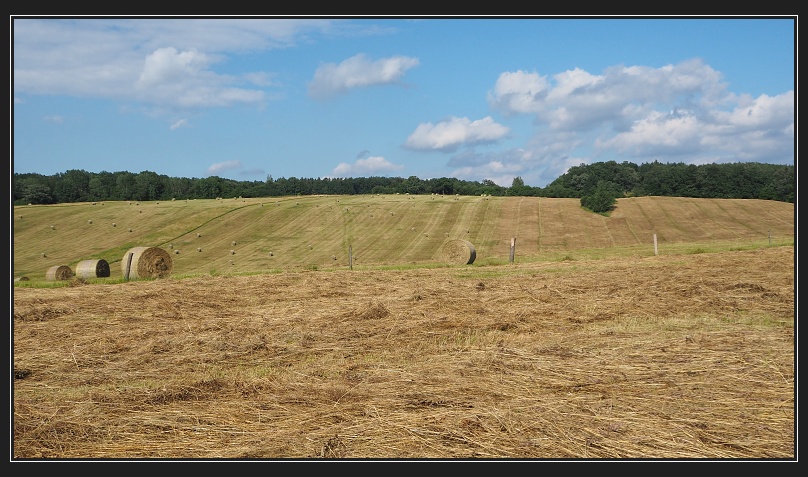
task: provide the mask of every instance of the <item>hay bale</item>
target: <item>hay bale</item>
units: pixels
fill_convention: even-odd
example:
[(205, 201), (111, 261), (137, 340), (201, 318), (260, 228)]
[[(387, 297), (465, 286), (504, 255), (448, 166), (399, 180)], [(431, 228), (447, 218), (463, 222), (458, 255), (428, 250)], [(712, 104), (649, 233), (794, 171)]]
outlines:
[(132, 254), (131, 266), (129, 272), (129, 279), (146, 278), (163, 278), (169, 276), (173, 268), (173, 262), (169, 253), (162, 249), (157, 247), (136, 247), (129, 250), (122, 258), (122, 273), (126, 277), (126, 270), (129, 259), (129, 254)]
[(73, 277), (73, 272), (71, 268), (67, 266), (62, 265), (60, 266), (53, 266), (48, 269), (46, 273), (46, 279), (50, 281), (56, 281), (67, 280)]
[(76, 266), (76, 276), (83, 278), (87, 278), (110, 277), (110, 268), (108, 262), (102, 259), (90, 259), (81, 261)]
[(25, 276), (23, 276), (15, 278), (14, 282), (24, 281), (28, 281), (30, 280), (29, 277)]
[(445, 243), (443, 247), (443, 255), (446, 262), (453, 264), (472, 264), (476, 258), (476, 251), (472, 243), (467, 240), (451, 240)]

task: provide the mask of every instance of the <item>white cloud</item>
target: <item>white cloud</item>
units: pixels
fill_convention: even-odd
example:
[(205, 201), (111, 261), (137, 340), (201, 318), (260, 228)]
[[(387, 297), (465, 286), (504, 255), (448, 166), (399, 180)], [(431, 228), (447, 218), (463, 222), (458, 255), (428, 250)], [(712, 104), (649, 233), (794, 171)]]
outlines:
[(238, 169), (242, 167), (241, 161), (235, 160), (212, 164), (213, 165), (209, 166), (207, 172), (211, 175), (218, 175), (226, 171)]
[(583, 130), (595, 128), (606, 123), (618, 128), (623, 124), (632, 122), (661, 104), (678, 104), (690, 107), (708, 107), (726, 99), (725, 84), (721, 82), (720, 74), (699, 60), (689, 60), (676, 65), (669, 65), (659, 68), (636, 66), (628, 67), (618, 66), (607, 69), (603, 75), (594, 75), (578, 68), (553, 75), (553, 83), (535, 73), (526, 73), (521, 71), (501, 73), (492, 91), (488, 93), (489, 105), (508, 114), (536, 114), (537, 120), (556, 130)]
[(213, 60), (209, 56), (194, 50), (180, 51), (172, 47), (157, 49), (147, 56), (136, 84), (136, 88), (140, 98), (145, 102), (156, 102), (163, 106), (172, 105), (184, 108), (211, 107), (224, 107), (239, 103), (253, 103), (260, 104), (264, 98), (263, 91), (228, 87), (227, 84), (236, 81), (231, 77), (214, 73), (208, 69)]
[(494, 108), (513, 113), (535, 113), (541, 110), (541, 99), (545, 97), (550, 86), (546, 78), (534, 73), (527, 73), (520, 70), (513, 72), (505, 72), (501, 74), (496, 83), (493, 92), (489, 92), (489, 102)]
[(308, 85), (309, 93), (313, 98), (324, 99), (339, 94), (343, 94), (352, 89), (378, 85), (385, 85), (397, 82), (409, 69), (418, 65), (419, 61), (415, 58), (400, 56), (385, 58), (374, 61), (369, 59), (366, 55), (360, 53), (343, 61), (339, 64), (329, 63), (321, 65), (315, 72), (313, 80)]
[(187, 119), (180, 119), (172, 124), (170, 127), (170, 130), (175, 130), (182, 127), (187, 127), (189, 123)]
[(394, 164), (388, 161), (384, 157), (376, 156), (372, 156), (365, 159), (359, 159), (352, 164), (341, 162), (332, 172), (332, 176), (337, 177), (362, 177), (382, 175), (388, 173), (404, 169), (404, 166)]
[(495, 142), (508, 134), (509, 128), (495, 122), (492, 117), (488, 116), (479, 120), (471, 121), (467, 118), (454, 117), (436, 124), (430, 123), (421, 123), (406, 140), (405, 147), (416, 150), (431, 150), (452, 151), (461, 146)]
[(261, 71), (250, 72), (238, 77), (220, 74), (213, 70), (227, 55), (293, 46), (311, 32), (340, 29), (332, 20), (302, 19), (94, 19), (14, 19), (13, 53), (14, 57), (13, 83), (15, 98), (24, 99), (24, 95), (70, 95), (79, 97), (112, 99), (124, 102), (139, 102), (152, 111), (170, 112), (179, 109), (221, 107), (243, 104), (260, 107), (270, 96), (261, 88), (274, 87), (274, 73)]
[(785, 148), (793, 143), (794, 99), (793, 90), (784, 94), (772, 97), (765, 95), (753, 100), (747, 97), (740, 98), (739, 104), (730, 111), (705, 111), (701, 113), (685, 110), (674, 110), (665, 114), (654, 112), (634, 122), (630, 129), (608, 138), (598, 140), (596, 144), (600, 149), (612, 149), (620, 153), (633, 157), (696, 155), (708, 155), (713, 160), (717, 157), (735, 157), (739, 160), (762, 160), (775, 151), (779, 154), (790, 154)]
[[(489, 106), (508, 115), (529, 115), (533, 117), (534, 137), (524, 149), (531, 152), (530, 162), (518, 157), (511, 150), (495, 154), (477, 167), (494, 175), (498, 169), (515, 165), (523, 178), (536, 177), (534, 184), (544, 186), (574, 165), (610, 160), (640, 163), (662, 160), (699, 164), (712, 162), (749, 161), (793, 163), (795, 104), (794, 91), (773, 96), (765, 95), (755, 98), (729, 93), (720, 73), (697, 59), (657, 68), (638, 66), (613, 66), (598, 76), (577, 68), (546, 77), (520, 70), (502, 73), (488, 94)], [(450, 161), (460, 174), (466, 172), (470, 157), (459, 156)]]

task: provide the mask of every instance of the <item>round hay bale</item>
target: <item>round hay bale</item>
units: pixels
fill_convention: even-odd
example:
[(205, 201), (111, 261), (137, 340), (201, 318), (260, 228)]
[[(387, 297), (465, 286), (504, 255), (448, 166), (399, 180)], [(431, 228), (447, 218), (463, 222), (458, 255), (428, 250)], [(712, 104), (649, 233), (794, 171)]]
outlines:
[(443, 255), (446, 262), (453, 264), (472, 264), (476, 258), (476, 251), (472, 243), (468, 241), (459, 239), (457, 240), (451, 240), (445, 243), (443, 247)]
[(28, 281), (30, 280), (29, 277), (26, 276), (23, 276), (15, 278), (14, 282), (23, 281)]
[(68, 280), (74, 276), (73, 272), (71, 268), (67, 266), (62, 265), (60, 266), (53, 266), (48, 269), (46, 273), (46, 279), (50, 281), (55, 281)]
[(76, 276), (83, 278), (87, 278), (110, 277), (110, 268), (108, 262), (102, 259), (90, 259), (81, 261), (76, 266)]
[(169, 253), (162, 249), (157, 247), (136, 247), (129, 250), (122, 258), (122, 273), (126, 277), (126, 270), (129, 259), (129, 253), (133, 254), (129, 274), (129, 279), (146, 278), (163, 278), (169, 276), (173, 268), (173, 262)]

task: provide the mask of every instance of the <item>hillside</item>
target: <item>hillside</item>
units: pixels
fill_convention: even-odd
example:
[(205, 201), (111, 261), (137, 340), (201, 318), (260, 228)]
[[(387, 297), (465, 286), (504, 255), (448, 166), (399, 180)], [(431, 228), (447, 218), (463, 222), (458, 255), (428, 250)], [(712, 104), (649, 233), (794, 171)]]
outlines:
[(111, 202), (16, 206), (13, 211), (13, 276), (44, 280), (47, 269), (61, 264), (74, 268), (81, 260), (104, 259), (110, 264), (111, 278), (121, 278), (121, 260), (132, 247), (159, 247), (171, 253), (174, 276), (359, 268), (368, 267), (445, 266), (444, 247), (449, 240), (464, 239), (474, 245), (477, 265), (508, 264), (511, 240), (515, 238), (515, 262), (548, 261), (605, 255), (653, 256), (655, 234), (660, 255), (688, 247), (729, 249), (793, 243), (795, 231), (795, 211), (793, 203), (752, 199), (711, 199), (660, 197), (620, 198), (609, 218), (583, 210), (578, 199), (527, 197), (502, 197), (379, 195), (357, 195), (145, 202)]

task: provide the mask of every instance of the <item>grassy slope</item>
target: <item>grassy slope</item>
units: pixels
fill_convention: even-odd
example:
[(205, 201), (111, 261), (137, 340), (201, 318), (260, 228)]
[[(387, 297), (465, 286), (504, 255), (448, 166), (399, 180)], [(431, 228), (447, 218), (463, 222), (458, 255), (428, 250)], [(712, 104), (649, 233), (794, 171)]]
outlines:
[(110, 263), (111, 279), (121, 278), (121, 260), (129, 249), (139, 246), (160, 247), (172, 253), (174, 276), (206, 274), (253, 273), (310, 269), (327, 270), (348, 268), (350, 248), (354, 268), (373, 267), (442, 266), (442, 247), (448, 240), (465, 239), (474, 245), (477, 258), (474, 265), (508, 264), (511, 240), (516, 238), (516, 261), (558, 260), (612, 255), (653, 256), (655, 234), (659, 253), (689, 253), (714, 249), (751, 248), (768, 245), (794, 244), (795, 204), (751, 199), (707, 199), (656, 197), (622, 198), (608, 218), (582, 210), (579, 200), (526, 197), (466, 197), (444, 196), (325, 196), (148, 202), (113, 202), (13, 207), (13, 276), (43, 281), (47, 269), (58, 264), (74, 268), (81, 260), (102, 259)]

